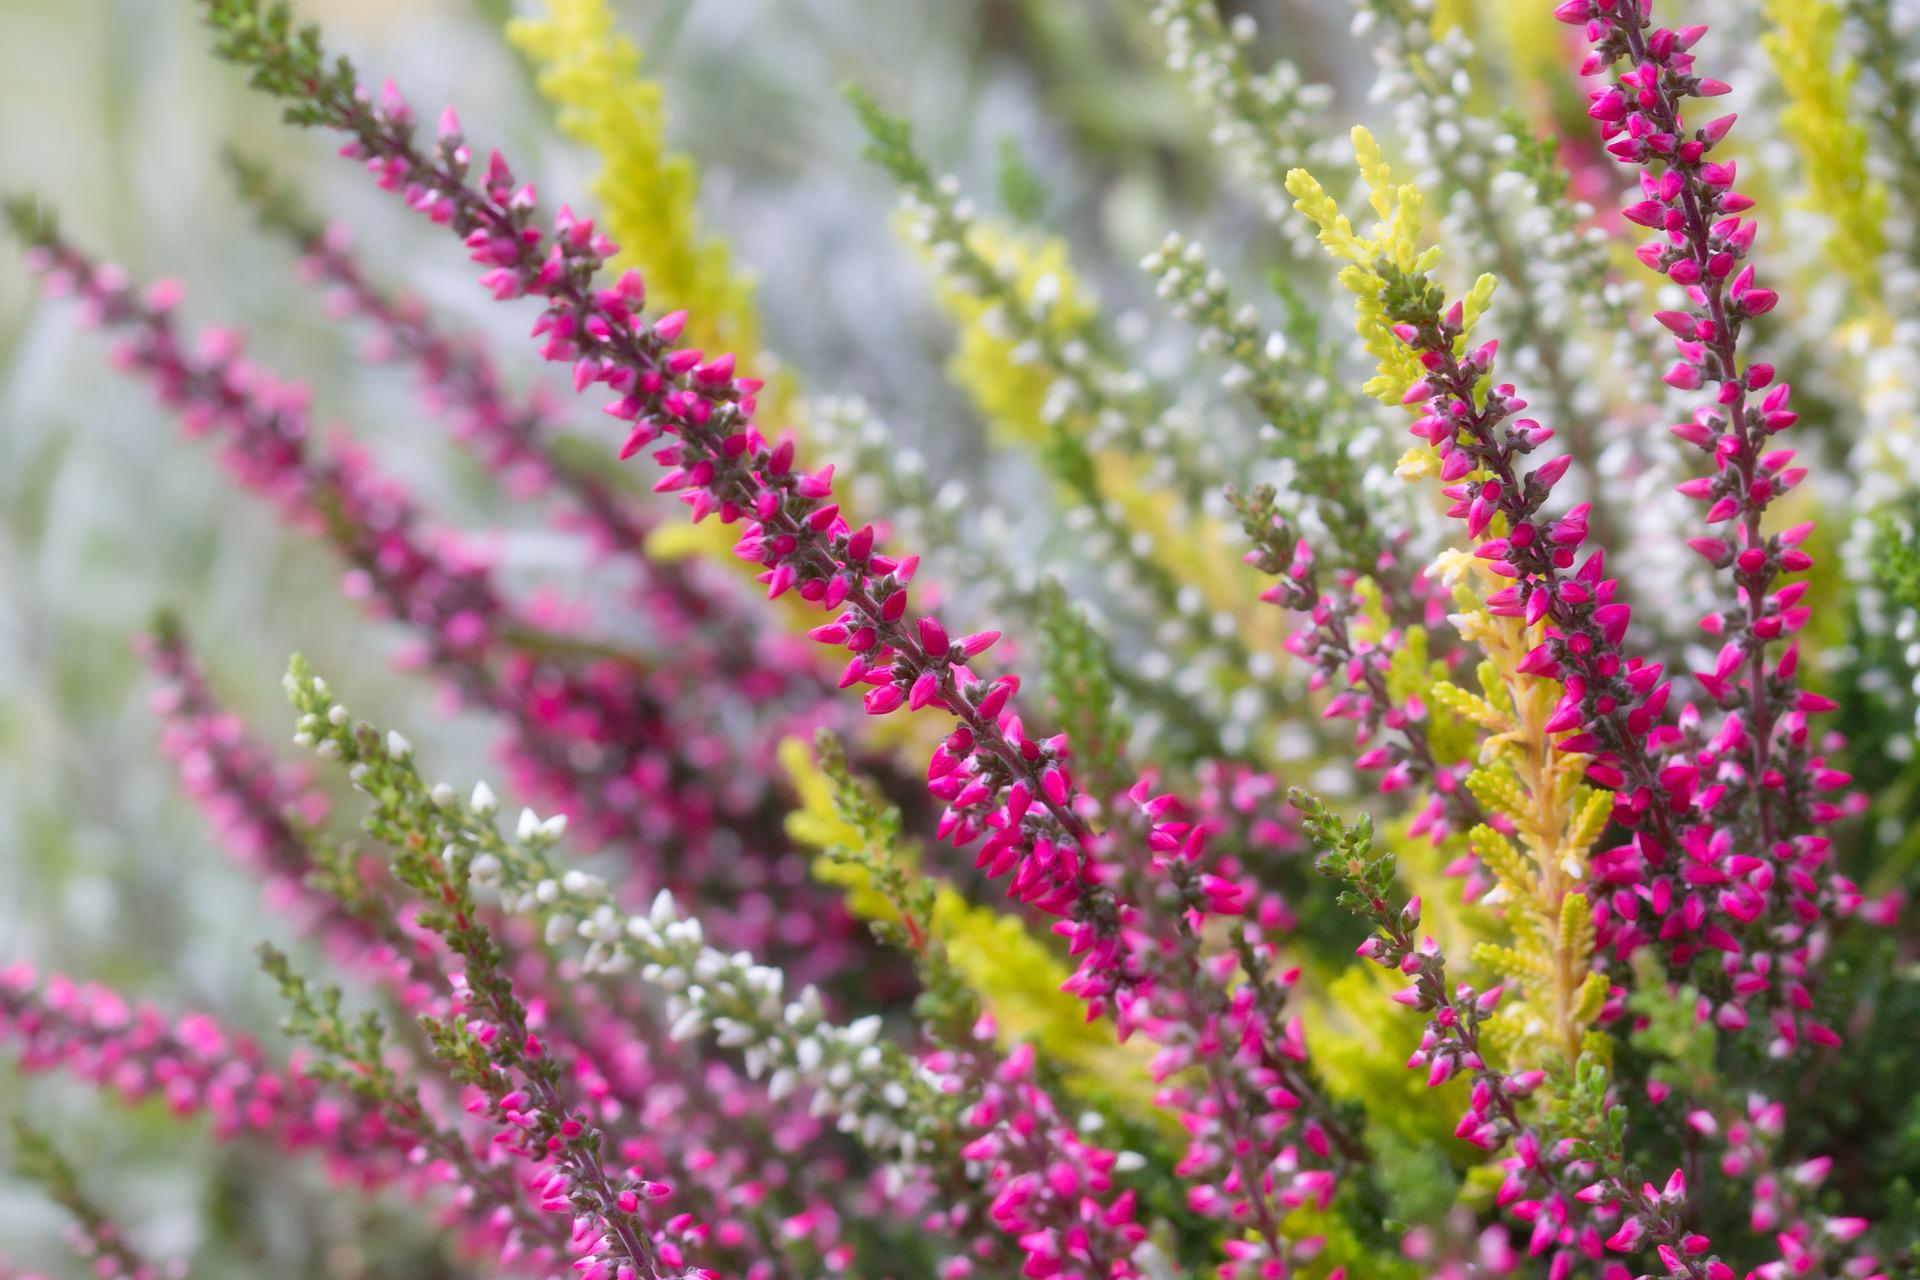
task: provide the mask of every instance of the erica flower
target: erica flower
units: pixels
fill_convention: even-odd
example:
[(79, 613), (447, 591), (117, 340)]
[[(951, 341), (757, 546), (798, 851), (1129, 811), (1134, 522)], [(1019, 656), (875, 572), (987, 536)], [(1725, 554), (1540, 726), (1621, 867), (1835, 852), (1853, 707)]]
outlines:
[[(243, 485), (273, 502), (290, 525), (324, 536), (347, 566), (342, 590), (376, 615), (406, 624), (416, 639), (408, 658), (436, 672), (460, 700), (495, 713), (511, 728), (502, 749), (515, 775), (538, 800), (566, 810), (587, 837), (660, 854), (666, 882), (747, 899), (766, 899), (774, 888), (805, 898), (805, 864), (778, 845), (778, 824), (761, 791), (707, 767), (736, 748), (712, 730), (699, 687), (689, 685), (697, 653), (673, 671), (653, 671), (641, 657), (574, 634), (569, 623), (506, 596), (486, 558), (446, 531), (431, 529), (403, 486), (378, 470), (367, 451), (343, 438), (317, 442), (304, 387), (279, 382), (247, 360), (238, 334), (216, 329), (189, 345), (174, 318), (181, 289), (166, 281), (140, 294), (116, 267), (95, 263), (66, 241), (39, 211), (22, 206), (15, 219), (50, 290), (78, 292), (87, 318), (125, 336), (115, 357), (128, 371), (147, 379), (192, 435), (209, 434), (219, 443), (222, 461)], [(830, 910), (805, 910), (797, 900), (784, 937), (820, 943), (845, 934), (843, 917)], [(764, 862), (739, 856), (739, 841), (715, 836), (733, 824), (757, 846), (774, 841)], [(760, 653), (741, 688), (757, 704), (778, 691), (780, 681), (759, 680)], [(748, 917), (729, 914), (727, 923), (750, 941)]]
[[(1420, 1047), (1408, 1066), (1426, 1071), (1429, 1087), (1438, 1087), (1461, 1074), (1473, 1084), (1456, 1136), (1489, 1152), (1506, 1152), (1497, 1203), (1530, 1228), (1529, 1254), (1549, 1257), (1549, 1275), (1568, 1277), (1581, 1260), (1600, 1262), (1611, 1253), (1631, 1256), (1653, 1251), (1670, 1275), (1691, 1280), (1734, 1280), (1735, 1270), (1710, 1253), (1711, 1241), (1686, 1227), (1686, 1178), (1678, 1169), (1658, 1191), (1649, 1183), (1634, 1190), (1621, 1145), (1618, 1119), (1610, 1120), (1605, 1066), (1584, 1058), (1569, 1072), (1562, 1111), (1549, 1112), (1545, 1125), (1529, 1119), (1524, 1101), (1547, 1080), (1545, 1071), (1506, 1072), (1488, 1061), (1479, 1029), (1500, 1005), (1501, 988), (1478, 990), (1463, 982), (1449, 988), (1445, 957), (1431, 938), (1418, 937), (1422, 910), (1419, 898), (1392, 905), (1393, 860), (1373, 852), (1371, 825), (1344, 826), (1309, 795), (1295, 788), (1289, 797), (1305, 816), (1305, 827), (1322, 850), (1320, 871), (1345, 887), (1341, 903), (1374, 927), (1358, 953), (1409, 981), (1395, 1000), (1430, 1017)], [(1631, 1274), (1608, 1264), (1603, 1274)]]
[[(1233, 1189), (1217, 1199), (1222, 1212), (1237, 1211), (1249, 1195), (1268, 1258), (1289, 1256), (1277, 1216), (1299, 1203), (1326, 1204), (1333, 1184), (1322, 1167), (1332, 1153), (1328, 1124), (1317, 1116), (1302, 1131), (1303, 1152), (1285, 1139), (1290, 1123), (1254, 1129), (1277, 1084), (1284, 1112), (1319, 1099), (1300, 1076), (1305, 1050), (1276, 1009), (1286, 991), (1262, 979), (1273, 957), (1256, 930), (1242, 934), (1238, 954), (1257, 979), (1236, 990), (1231, 971), (1180, 960), (1161, 976), (1140, 971), (1147, 958), (1190, 957), (1199, 946), (1193, 922), (1239, 914), (1242, 898), (1208, 881), (1203, 837), (1190, 829), (1178, 800), (1139, 786), (1124, 871), (1102, 872), (1100, 840), (1079, 811), (1064, 738), (1031, 738), (1010, 703), (1020, 684), (1017, 676), (982, 677), (973, 665), (999, 638), (994, 632), (955, 637), (932, 614), (909, 615), (917, 559), (880, 552), (873, 525), (852, 523), (834, 500), (832, 469), (805, 470), (791, 441), (771, 442), (752, 422), (759, 381), (738, 375), (733, 357), (676, 347), (685, 319), (675, 312), (649, 321), (640, 312), (645, 287), (635, 274), (596, 288), (593, 273), (618, 247), (563, 205), (547, 234), (534, 225), (535, 195), (495, 152), (474, 184), (462, 140), (444, 132), (430, 155), (416, 147), (411, 112), (391, 85), (373, 103), (355, 95), (349, 66), (319, 72), (315, 47), (293, 50), (264, 36), (260, 9), (238, 0), (214, 7), (227, 55), (264, 67), (263, 82), (306, 101), (311, 118), (350, 135), (343, 150), (433, 221), (460, 233), (496, 298), (537, 297), (546, 307), (533, 332), (546, 358), (571, 364), (579, 387), (604, 383), (615, 395), (606, 411), (631, 425), (622, 457), (648, 450), (665, 473), (655, 487), (687, 504), (696, 522), (712, 515), (744, 529), (735, 549), (773, 599), (791, 593), (833, 616), (813, 637), (850, 653), (842, 687), (862, 687), (869, 715), (934, 707), (955, 723), (929, 764), (930, 790), (947, 805), (938, 833), (962, 846), (979, 842), (975, 863), (994, 878), (1011, 875), (1011, 897), (1062, 920), (1059, 929), (1083, 961), (1072, 987), (1097, 1012), (1113, 1011), (1124, 1034), (1139, 1029), (1165, 1045), (1169, 1073), (1193, 1065), (1247, 1105), (1214, 1115), (1203, 1095), (1170, 1090), (1169, 1100), (1230, 1137), (1196, 1147), (1199, 1168)], [(1130, 938), (1124, 929), (1135, 911), (1149, 912), (1156, 932)], [(1264, 1173), (1276, 1160), (1302, 1169), (1282, 1188)], [(1106, 885), (1111, 878), (1136, 890), (1123, 902)]]

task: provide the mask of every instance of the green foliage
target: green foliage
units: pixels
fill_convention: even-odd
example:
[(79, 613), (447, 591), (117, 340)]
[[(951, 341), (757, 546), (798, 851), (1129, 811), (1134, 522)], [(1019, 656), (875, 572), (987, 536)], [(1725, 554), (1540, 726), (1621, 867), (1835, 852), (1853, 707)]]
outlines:
[(263, 942), (255, 950), (262, 970), (274, 980), (289, 1010), (281, 1026), (288, 1034), (311, 1045), (319, 1054), (307, 1067), (308, 1075), (342, 1085), (377, 1105), (407, 1099), (417, 1105), (417, 1094), (411, 1085), (403, 1085), (385, 1053), (385, 1030), (379, 1014), (371, 1009), (353, 1018), (342, 1012), (342, 993), (338, 986), (313, 987), (280, 949)]
[(288, 122), (307, 128), (331, 121), (341, 107), (353, 103), (358, 87), (356, 71), (344, 56), (328, 59), (317, 23), (295, 24), (289, 5), (271, 0), (202, 0), (207, 20), (216, 32), (215, 50), (221, 56), (251, 69), (249, 85), (269, 95), (291, 100), (283, 115)]
[(1288, 791), (1288, 802), (1299, 811), (1301, 829), (1321, 851), (1316, 861), (1317, 871), (1344, 886), (1336, 898), (1339, 906), (1369, 919), (1386, 904), (1392, 891), (1398, 863), (1391, 851), (1375, 853), (1372, 815), (1363, 813), (1351, 824), (1346, 823), (1317, 797), (1297, 786)]
[(1630, 1166), (1625, 1166), (1625, 1145), (1629, 1110), (1612, 1099), (1612, 1080), (1608, 1064), (1596, 1055), (1584, 1053), (1572, 1069), (1562, 1074), (1555, 1089), (1544, 1093), (1539, 1125), (1544, 1141), (1561, 1144), (1570, 1160), (1592, 1163), (1595, 1167), (1605, 1169), (1628, 1167), (1627, 1183), (1631, 1184), (1638, 1180)]
[(13, 1169), (20, 1175), (40, 1184), (56, 1202), (68, 1207), (84, 1202), (75, 1169), (49, 1135), (26, 1119), (24, 1115), (17, 1113), (11, 1117), (13, 1145)]
[(873, 918), (869, 924), (877, 938), (911, 956), (923, 986), (914, 1008), (924, 1025), (953, 1044), (970, 1043), (982, 1004), (935, 931), (938, 891), (935, 884), (918, 871), (918, 859), (902, 836), (900, 810), (886, 803), (872, 784), (854, 775), (838, 738), (824, 730), (815, 738), (818, 765), (831, 782), (834, 809), (839, 822), (858, 834), (858, 841), (830, 846), (825, 852), (833, 862), (862, 871), (868, 885), (890, 903), (892, 916)]
[(1909, 609), (1920, 609), (1920, 530), (1909, 520), (1902, 520), (1892, 512), (1882, 512), (1875, 519), (1875, 537), (1872, 545), (1871, 560), (1875, 579), (1895, 605)]
[(1920, 826), (1913, 818), (1920, 810), (1920, 734), (1916, 733), (1917, 700), (1913, 689), (1920, 672), (1912, 660), (1913, 640), (1897, 633), (1898, 619), (1905, 611), (1920, 610), (1920, 531), (1909, 512), (1883, 511), (1875, 517), (1866, 563), (1880, 598), (1871, 610), (1836, 599), (1828, 616), (1844, 620), (1845, 629), (1834, 637), (1846, 661), (1834, 673), (1829, 690), (1841, 705), (1835, 720), (1847, 726), (1847, 765), (1857, 785), (1873, 802), (1856, 840), (1839, 846), (1845, 872), (1875, 894), (1920, 886)]
[(933, 175), (914, 145), (911, 126), (905, 119), (887, 112), (867, 90), (856, 84), (848, 84), (843, 92), (868, 135), (868, 141), (862, 152), (863, 156), (893, 176), (897, 182), (910, 188), (923, 188), (933, 185)]
[(1015, 222), (1030, 224), (1040, 223), (1046, 214), (1049, 195), (1044, 179), (1026, 160), (1016, 139), (1004, 136), (999, 142), (997, 183), (1001, 202)]
[(1501, 125), (1516, 144), (1508, 163), (1514, 170), (1526, 176), (1533, 185), (1543, 205), (1551, 207), (1565, 197), (1572, 178), (1568, 168), (1560, 162), (1561, 139), (1555, 135), (1534, 132), (1525, 115), (1515, 108), (1507, 107), (1501, 113)]
[(26, 244), (37, 246), (48, 244), (57, 238), (58, 228), (56, 215), (50, 207), (30, 195), (9, 195), (0, 205), (0, 214), (16, 237)]
[(1374, 259), (1372, 270), (1383, 283), (1380, 295), (1382, 309), (1391, 323), (1412, 325), (1418, 328), (1437, 324), (1445, 303), (1444, 288), (1426, 273), (1404, 270), (1389, 258), (1382, 256)]
[(1657, 958), (1649, 949), (1634, 953), (1635, 980), (1627, 1005), (1635, 1020), (1629, 1039), (1634, 1048), (1652, 1061), (1647, 1077), (1667, 1085), (1684, 1096), (1702, 1098), (1718, 1091), (1717, 1032), (1711, 1021), (1698, 1017), (1699, 992), (1689, 986), (1669, 984)]
[(324, 224), (307, 205), (294, 185), (283, 178), (268, 165), (232, 147), (222, 149), (222, 159), (241, 197), (253, 209), (265, 229), (284, 234), (303, 247), (318, 242), (324, 234)]
[(1126, 784), (1122, 753), (1132, 731), (1116, 701), (1116, 681), (1107, 646), (1058, 580), (1048, 579), (1041, 586), (1038, 608), (1042, 660), (1052, 719), (1076, 746), (1076, 771), (1094, 794), (1116, 795)]
[(120, 1229), (83, 1187), (76, 1169), (52, 1137), (16, 1112), (11, 1121), (16, 1172), (39, 1185), (48, 1198), (61, 1207), (73, 1221), (75, 1230), (69, 1238), (78, 1254), (100, 1275), (135, 1277), (157, 1273), (121, 1234)]

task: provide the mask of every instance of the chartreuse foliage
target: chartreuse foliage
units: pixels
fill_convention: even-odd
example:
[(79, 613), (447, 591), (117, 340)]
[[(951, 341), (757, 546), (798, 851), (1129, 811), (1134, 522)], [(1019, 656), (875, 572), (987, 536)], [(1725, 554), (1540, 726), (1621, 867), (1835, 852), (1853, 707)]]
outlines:
[(1889, 201), (1885, 187), (1869, 172), (1867, 134), (1849, 101), (1858, 68), (1837, 48), (1844, 12), (1834, 0), (1766, 0), (1767, 15), (1774, 27), (1762, 39), (1787, 100), (1780, 114), (1781, 127), (1797, 151), (1807, 186), (1801, 203), (1826, 217), (1831, 227), (1824, 243), (1829, 263), (1846, 278), (1860, 305), (1881, 325), (1886, 322), (1880, 260), (1887, 247), (1886, 222)]
[(660, 310), (686, 309), (688, 344), (713, 352), (733, 351), (759, 362), (759, 323), (751, 278), (737, 268), (727, 242), (702, 230), (697, 206), (699, 177), (695, 159), (668, 147), (662, 87), (640, 74), (641, 52), (617, 30), (608, 0), (542, 0), (540, 15), (511, 21), (507, 35), (535, 66), (540, 91), (556, 106), (561, 131), (599, 156), (600, 168), (589, 184), (605, 225), (622, 250), (614, 265), (636, 267), (645, 278), (651, 303)]
[[(1060, 1067), (1069, 1087), (1082, 1099), (1116, 1106), (1138, 1118), (1153, 1115), (1142, 1048), (1118, 1045), (1103, 1027), (1087, 1022), (1081, 1002), (1060, 989), (1071, 972), (1051, 948), (1031, 934), (1019, 918), (970, 901), (950, 884), (923, 871), (918, 849), (901, 835), (899, 811), (881, 801), (871, 786), (855, 776), (838, 741), (824, 732), (812, 746), (792, 737), (781, 744), (780, 756), (799, 801), (786, 820), (789, 836), (819, 853), (813, 866), (817, 879), (844, 888), (849, 910), (872, 922), (885, 940), (917, 955), (937, 952), (946, 990), (929, 993), (949, 1005), (963, 990), (994, 1016), (1005, 1044), (1031, 1042)], [(954, 1011), (944, 1006), (927, 1014), (930, 1022)]]
[(1520, 671), (1521, 659), (1544, 639), (1543, 627), (1491, 613), (1483, 598), (1497, 581), (1471, 558), (1455, 552), (1442, 559), (1460, 611), (1451, 616), (1461, 636), (1482, 649), (1478, 695), (1444, 680), (1432, 688), (1438, 702), (1482, 731), (1478, 764), (1465, 783), (1484, 811), (1504, 821), (1499, 828), (1483, 823), (1469, 833), (1473, 854), (1497, 881), (1486, 903), (1503, 906), (1510, 939), (1475, 946), (1474, 959), (1509, 984), (1508, 996), (1485, 1030), (1510, 1062), (1536, 1067), (1571, 1066), (1587, 1052), (1605, 1062), (1608, 1042), (1594, 1027), (1609, 993), (1609, 981), (1591, 967), (1596, 928), (1586, 886), (1589, 852), (1609, 823), (1612, 795), (1584, 785), (1587, 757), (1557, 750), (1546, 727), (1564, 690), (1558, 682)]
[[(1299, 168), (1288, 173), (1287, 189), (1295, 198), (1295, 207), (1318, 227), (1318, 239), (1331, 256), (1345, 264), (1337, 277), (1355, 298), (1356, 328), (1368, 353), (1378, 362), (1378, 374), (1363, 387), (1367, 394), (1393, 405), (1424, 375), (1413, 349), (1393, 336), (1389, 310), (1390, 291), (1427, 275), (1437, 266), (1442, 252), (1437, 245), (1424, 245), (1424, 196), (1413, 183), (1396, 183), (1372, 133), (1356, 125), (1351, 134), (1356, 160), (1376, 220), (1368, 235), (1359, 235), (1334, 198), (1310, 172)], [(1462, 343), (1490, 301), (1496, 282), (1483, 274), (1465, 297)]]

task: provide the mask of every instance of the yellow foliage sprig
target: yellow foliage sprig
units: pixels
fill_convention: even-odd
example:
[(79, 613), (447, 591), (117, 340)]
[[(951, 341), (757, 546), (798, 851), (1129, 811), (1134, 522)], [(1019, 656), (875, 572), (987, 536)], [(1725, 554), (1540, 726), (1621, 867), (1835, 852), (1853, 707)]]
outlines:
[(589, 184), (609, 233), (622, 248), (614, 266), (638, 268), (660, 308), (688, 310), (687, 344), (714, 352), (733, 351), (745, 358), (759, 355), (759, 329), (752, 278), (736, 270), (726, 241), (703, 233), (697, 209), (699, 178), (695, 161), (667, 146), (662, 88), (640, 74), (641, 54), (632, 42), (617, 33), (608, 0), (544, 0), (544, 16), (510, 21), (507, 35), (534, 65), (540, 90), (557, 107), (560, 130), (598, 155), (602, 166)]
[(1887, 248), (1888, 195), (1868, 169), (1866, 130), (1857, 120), (1849, 98), (1858, 67), (1836, 50), (1844, 14), (1842, 6), (1830, 0), (1767, 0), (1766, 12), (1774, 28), (1762, 38), (1787, 102), (1780, 114), (1781, 127), (1799, 154), (1807, 185), (1804, 205), (1827, 216), (1832, 227), (1824, 246), (1829, 263), (1851, 283), (1862, 311), (1877, 323), (1884, 323), (1884, 294), (1879, 261)]
[(1414, 184), (1395, 184), (1375, 138), (1366, 128), (1355, 126), (1350, 136), (1376, 221), (1369, 235), (1359, 235), (1336, 201), (1307, 169), (1293, 169), (1285, 182), (1298, 210), (1318, 227), (1318, 239), (1331, 257), (1346, 264), (1337, 277), (1356, 299), (1356, 327), (1366, 349), (1378, 363), (1378, 374), (1363, 387), (1368, 395), (1394, 405), (1424, 373), (1412, 349), (1394, 337), (1383, 299), (1394, 276), (1423, 276), (1437, 266), (1441, 252), (1437, 246), (1422, 246), (1424, 197)]
[[(944, 961), (994, 1018), (1004, 1047), (1030, 1041), (1062, 1069), (1065, 1085), (1083, 1099), (1118, 1107), (1142, 1125), (1159, 1124), (1144, 1042), (1116, 1043), (1107, 1028), (1087, 1021), (1081, 1001), (1061, 989), (1070, 976), (1066, 964), (1018, 918), (972, 902), (946, 882), (928, 875), (921, 867), (918, 850), (864, 816), (874, 804), (870, 797), (849, 794), (860, 785), (845, 772), (844, 760), (821, 753), (800, 738), (788, 738), (779, 745), (778, 756), (799, 801), (787, 817), (787, 832), (798, 844), (819, 851), (812, 868), (817, 880), (843, 888), (849, 911), (862, 919), (899, 925), (913, 940), (938, 947)], [(909, 921), (874, 869), (883, 866), (929, 889), (931, 906), (922, 917)]]
[[(1356, 326), (1364, 347), (1377, 363), (1377, 374), (1362, 387), (1369, 396), (1388, 404), (1402, 404), (1407, 391), (1426, 374), (1414, 350), (1394, 336), (1388, 310), (1390, 291), (1423, 285), (1442, 257), (1439, 245), (1424, 245), (1424, 197), (1414, 184), (1396, 183), (1375, 139), (1367, 129), (1356, 126), (1351, 134), (1357, 162), (1376, 221), (1368, 235), (1359, 235), (1336, 201), (1308, 171), (1298, 168), (1288, 173), (1287, 189), (1295, 198), (1295, 207), (1317, 226), (1320, 243), (1335, 260), (1346, 263), (1337, 277), (1355, 298)], [(1486, 313), (1497, 285), (1497, 277), (1482, 273), (1461, 301), (1461, 331), (1455, 342), (1455, 355), (1464, 354), (1477, 321)], [(1396, 472), (1407, 479), (1438, 475), (1438, 452), (1429, 445), (1415, 445), (1402, 456)]]
[(1441, 571), (1452, 582), (1460, 611), (1451, 618), (1463, 637), (1483, 651), (1477, 694), (1445, 681), (1435, 685), (1434, 696), (1449, 710), (1483, 729), (1479, 762), (1465, 784), (1498, 825), (1482, 824), (1469, 833), (1472, 850), (1496, 881), (1485, 902), (1505, 907), (1510, 941), (1477, 945), (1474, 959), (1517, 988), (1487, 1028), (1493, 1043), (1511, 1058), (1537, 1065), (1576, 1063), (1584, 1051), (1606, 1055), (1607, 1038), (1592, 1029), (1610, 990), (1608, 980), (1592, 966), (1595, 932), (1591, 903), (1585, 889), (1591, 850), (1611, 818), (1612, 796), (1584, 784), (1587, 756), (1557, 750), (1546, 727), (1564, 691), (1558, 681), (1520, 671), (1520, 660), (1543, 640), (1542, 626), (1488, 611), (1483, 596), (1498, 583), (1479, 560), (1455, 551), (1443, 557)]

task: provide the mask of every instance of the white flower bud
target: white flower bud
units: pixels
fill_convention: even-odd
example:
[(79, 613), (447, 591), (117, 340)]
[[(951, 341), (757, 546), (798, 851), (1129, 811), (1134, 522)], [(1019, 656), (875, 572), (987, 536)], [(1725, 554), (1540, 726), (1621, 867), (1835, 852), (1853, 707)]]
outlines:
[(599, 877), (577, 869), (566, 871), (562, 879), (562, 886), (569, 896), (587, 898), (597, 898), (603, 896), (607, 887), (605, 881)]

